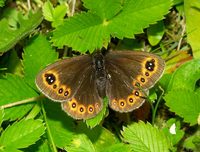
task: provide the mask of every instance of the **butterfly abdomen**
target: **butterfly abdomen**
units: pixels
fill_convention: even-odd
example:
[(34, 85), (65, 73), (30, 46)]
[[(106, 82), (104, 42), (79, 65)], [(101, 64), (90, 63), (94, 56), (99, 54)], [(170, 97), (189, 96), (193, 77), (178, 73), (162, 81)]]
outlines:
[(93, 67), (95, 71), (96, 86), (100, 97), (105, 97), (105, 90), (107, 78), (107, 75), (105, 69), (105, 65), (104, 56), (100, 53), (96, 53), (93, 57)]

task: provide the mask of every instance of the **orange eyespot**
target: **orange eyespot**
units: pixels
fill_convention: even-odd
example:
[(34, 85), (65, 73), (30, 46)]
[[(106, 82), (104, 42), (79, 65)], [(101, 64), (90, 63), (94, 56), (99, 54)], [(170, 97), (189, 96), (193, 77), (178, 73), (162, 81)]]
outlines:
[(140, 95), (139, 91), (135, 90), (137, 91), (134, 91), (134, 95), (138, 97)]
[(71, 106), (73, 109), (77, 107), (77, 105), (74, 101), (71, 105)]
[(90, 105), (88, 107), (88, 113), (93, 113), (94, 111), (94, 106)]
[(129, 105), (133, 105), (135, 103), (135, 99), (133, 95), (129, 95), (131, 96), (128, 96), (127, 101)]
[(42, 75), (43, 82), (48, 86), (51, 86), (52, 85), (58, 81), (58, 77), (56, 72), (54, 71), (49, 71), (45, 73)]
[(119, 106), (120, 108), (124, 108), (126, 105), (126, 101), (124, 99), (120, 99), (119, 102)]
[(150, 75), (149, 72), (146, 71), (145, 73), (146, 74), (144, 75), (148, 77)]
[(53, 87), (53, 89), (56, 89), (57, 88), (57, 84), (54, 84)]
[(140, 82), (145, 83), (145, 78), (141, 77), (140, 80)]
[(86, 110), (85, 106), (81, 105), (78, 107), (78, 111), (80, 114), (84, 114), (86, 111)]
[(73, 98), (70, 102), (69, 100), (69, 105), (71, 110), (76, 111), (76, 110), (78, 106), (77, 101)]
[(117, 100), (115, 99), (112, 100), (112, 105), (115, 106), (117, 105)]
[(65, 89), (64, 94), (65, 97), (70, 96), (71, 92), (71, 90), (72, 89), (69, 88)]

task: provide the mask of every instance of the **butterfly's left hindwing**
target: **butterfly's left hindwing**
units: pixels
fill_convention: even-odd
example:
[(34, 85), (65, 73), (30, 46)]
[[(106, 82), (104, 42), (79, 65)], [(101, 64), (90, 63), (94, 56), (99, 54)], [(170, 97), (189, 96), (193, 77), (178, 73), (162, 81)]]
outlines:
[(103, 99), (99, 96), (96, 84), (95, 77), (95, 72), (93, 68), (92, 67), (83, 75), (80, 76), (83, 77), (83, 80), (76, 92), (71, 100), (67, 101), (62, 103), (62, 107), (64, 111), (68, 113), (68, 115), (69, 115), (76, 119), (87, 119), (91, 118), (95, 116), (102, 110), (103, 106)]

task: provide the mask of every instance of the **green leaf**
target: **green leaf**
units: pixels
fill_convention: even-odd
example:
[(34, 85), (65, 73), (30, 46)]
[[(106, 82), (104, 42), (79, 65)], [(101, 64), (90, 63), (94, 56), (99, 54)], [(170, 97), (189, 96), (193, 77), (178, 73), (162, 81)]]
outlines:
[(37, 36), (36, 36), (29, 41), (29, 45), (25, 47), (24, 53), (23, 56), (24, 74), (24, 78), (27, 83), (34, 88), (36, 88), (35, 85), (35, 78), (39, 71), (43, 69), (44, 67), (53, 62), (58, 58), (58, 53), (56, 53), (54, 49), (50, 46), (50, 44), (46, 38), (45, 36), (39, 35)]
[(94, 146), (93, 147), (92, 143), (86, 135), (82, 134), (75, 136), (72, 141), (65, 149), (69, 152), (96, 152)]
[(170, 140), (174, 146), (175, 145), (179, 143), (178, 142), (182, 139), (184, 135), (184, 131), (182, 129), (181, 131), (181, 126), (180, 121), (177, 120), (173, 118), (172, 118), (168, 120), (166, 125), (163, 129), (162, 131), (164, 132), (166, 136), (170, 138)]
[[(0, 152), (22, 152), (22, 151), (17, 149), (13, 147), (6, 147)], [(1, 148), (2, 148), (4, 147), (0, 147)]]
[(124, 127), (122, 132), (123, 140), (128, 143), (129, 143), (132, 148), (133, 151), (136, 152), (168, 152), (170, 147), (170, 144), (167, 137), (166, 138), (165, 134), (156, 128), (152, 126), (149, 123), (145, 124), (145, 123), (140, 121), (139, 123), (135, 123), (126, 127)]
[(149, 43), (153, 46), (157, 45), (161, 40), (164, 34), (164, 25), (163, 21), (159, 21), (159, 22), (153, 25), (152, 25), (148, 28), (147, 29), (147, 34)]
[(190, 125), (194, 125), (197, 124), (198, 120), (198, 117), (200, 113), (200, 96), (199, 92), (195, 92), (191, 90), (187, 89), (174, 89), (168, 93), (164, 98), (166, 102), (166, 105), (171, 109), (169, 110), (174, 112), (181, 117), (183, 117), (185, 122), (190, 123)]
[(121, 1), (122, 0), (111, 0), (107, 1), (103, 0), (97, 0), (93, 1), (89, 0), (83, 0), (84, 4), (84, 6), (90, 10), (90, 12), (94, 13), (100, 17), (103, 18), (107, 19), (107, 20), (114, 16), (122, 10), (122, 5), (123, 5)]
[(155, 22), (160, 20), (164, 18), (164, 15), (168, 13), (170, 8), (172, 4), (172, 0), (153, 0), (155, 1), (147, 0), (136, 0), (138, 1), (132, 0), (126, 0), (123, 6), (123, 11), (114, 17), (112, 21), (110, 23), (108, 27), (113, 37), (124, 38), (122, 37), (132, 38), (134, 34), (138, 34), (143, 32), (143, 29), (148, 27), (150, 23), (151, 24), (154, 24)]
[(63, 25), (59, 26), (54, 32), (54, 34), (52, 40), (55, 46), (62, 47), (64, 46), (62, 45), (68, 45), (73, 47), (73, 49), (82, 51), (83, 52), (87, 50), (92, 50), (96, 48), (101, 48), (103, 43), (109, 41), (110, 39), (109, 35), (107, 35), (104, 29), (105, 28), (102, 23), (104, 23), (102, 19), (96, 15), (89, 13), (81, 13), (64, 21)]
[(47, 117), (47, 122), (44, 122), (48, 124), (50, 131), (51, 134), (53, 138), (54, 142), (57, 147), (62, 148), (64, 147), (71, 142), (71, 138), (72, 139), (74, 134), (73, 132), (73, 128), (75, 128), (74, 123), (72, 118), (67, 115), (64, 111), (62, 111), (60, 103), (56, 103), (51, 101), (47, 99), (43, 104), (44, 104)]
[[(38, 94), (24, 82), (23, 78), (20, 77), (15, 75), (8, 74), (2, 79), (0, 79), (0, 106), (7, 104), (12, 103), (23, 100), (31, 98), (39, 96), (38, 95)], [(13, 120), (17, 118), (19, 118), (18, 119), (22, 117), (32, 108), (33, 104), (31, 103), (27, 104), (21, 105), (14, 107), (10, 107), (12, 108), (5, 109), (5, 120), (9, 119)]]
[[(107, 149), (112, 148), (111, 146), (119, 143), (119, 139), (117, 139), (117, 137), (111, 132), (105, 128), (100, 126), (99, 125), (93, 128), (92, 129), (87, 127), (85, 123), (81, 122), (83, 123), (80, 123), (76, 130), (76, 133), (79, 134), (86, 134), (89, 139), (90, 139), (93, 144), (94, 147), (96, 151), (101, 152), (101, 151), (104, 152), (106, 148)], [(101, 148), (104, 147), (103, 149)]]
[(107, 108), (108, 102), (108, 98), (105, 98), (103, 101), (103, 108), (99, 114), (98, 114), (93, 118), (86, 120), (86, 123), (88, 127), (92, 128), (99, 124), (100, 124), (100, 123), (103, 119), (105, 116), (106, 112), (108, 112), (108, 106)]
[(196, 85), (197, 82), (200, 78), (200, 60), (193, 60), (184, 64), (176, 70), (172, 76), (168, 87), (168, 92), (165, 96), (164, 98), (166, 102), (166, 105), (169, 106), (170, 110), (174, 112), (180, 116), (184, 118), (184, 121), (190, 123), (190, 125), (192, 125), (197, 124), (199, 115), (200, 113), (200, 92), (197, 86)]
[(52, 22), (52, 26), (54, 27), (58, 27), (57, 26), (62, 24), (67, 11), (67, 9), (66, 5), (62, 4), (64, 5), (60, 5), (56, 6), (55, 10), (53, 7), (53, 6), (50, 1), (49, 1), (45, 2), (45, 3), (43, 7), (43, 14), (46, 20), (50, 21)]
[(186, 20), (186, 26), (187, 36), (187, 40), (190, 45), (192, 48), (193, 56), (196, 58), (200, 58), (200, 42), (199, 44), (200, 38), (200, 29), (199, 25), (200, 21), (200, 10), (199, 12), (200, 6), (200, 2), (196, 0), (192, 0), (188, 1), (189, 0), (184, 0), (184, 8)]
[(23, 38), (31, 32), (41, 23), (42, 19), (42, 15), (41, 11), (38, 11), (38, 12), (34, 14), (31, 12), (29, 14), (28, 19), (24, 19), (26, 18), (20, 13), (18, 15), (18, 22), (19, 28), (17, 29), (12, 29), (9, 25), (8, 20), (4, 18), (0, 21), (0, 52), (5, 52), (7, 51), (14, 46), (17, 42)]
[(175, 89), (182, 88), (194, 90), (195, 88), (196, 81), (200, 78), (200, 60), (195, 59), (197, 60), (192, 60), (188, 62), (187, 62), (178, 68), (173, 74), (171, 78), (169, 83), (168, 88), (167, 90), (170, 91)]
[(56, 27), (62, 24), (63, 24), (64, 18), (67, 12), (67, 8), (66, 5), (62, 4), (64, 5), (58, 5), (54, 10), (54, 19), (52, 25), (54, 27)]
[(44, 134), (45, 129), (44, 125), (41, 120), (34, 120), (28, 119), (30, 120), (23, 120), (19, 122), (17, 122), (10, 126), (6, 128), (7, 129), (3, 132), (1, 137), (0, 138), (0, 145), (6, 148), (8, 147), (17, 148), (15, 149), (21, 148), (25, 148), (32, 144), (33, 144), (39, 139), (42, 134)]
[(145, 28), (159, 20), (163, 19), (165, 14), (167, 14), (172, 4), (171, 0), (156, 0), (152, 1), (148, 0), (140, 0), (136, 1), (132, 0), (127, 0), (123, 3), (120, 4), (121, 1), (118, 0), (117, 2), (113, 0), (111, 1), (102, 0), (97, 3), (91, 0), (85, 0), (85, 6), (92, 10), (84, 13), (77, 14), (70, 18), (64, 21), (63, 25), (60, 26), (54, 31), (52, 41), (55, 46), (62, 47), (66, 45), (73, 47), (73, 49), (78, 50), (85, 53), (88, 49), (91, 53), (95, 49), (101, 48), (102, 46), (107, 47), (108, 43), (110, 40), (110, 36), (117, 37), (121, 39), (125, 37), (132, 38), (134, 34), (142, 33), (144, 28)]
[(44, 18), (49, 21), (53, 21), (53, 11), (54, 9), (52, 3), (48, 0), (44, 3), (43, 10), (42, 8)]

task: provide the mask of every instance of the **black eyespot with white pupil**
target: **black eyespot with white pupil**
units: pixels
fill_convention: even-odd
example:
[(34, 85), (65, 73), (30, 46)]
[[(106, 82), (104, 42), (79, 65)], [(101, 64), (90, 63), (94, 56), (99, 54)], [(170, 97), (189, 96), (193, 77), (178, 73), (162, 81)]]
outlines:
[(135, 91), (135, 95), (138, 96), (139, 96), (139, 92), (137, 91)]
[(154, 71), (155, 65), (155, 60), (153, 59), (151, 60), (146, 62), (145, 67), (148, 71)]
[(52, 85), (56, 80), (56, 78), (54, 74), (45, 74), (46, 80), (46, 82), (50, 85)]
[(65, 91), (64, 96), (68, 96), (69, 95), (69, 91)]
[(132, 103), (133, 103), (133, 98), (129, 98), (129, 102)]
[(89, 107), (89, 111), (92, 112), (93, 112), (93, 108), (91, 107)]
[(120, 103), (121, 106), (124, 106), (125, 104), (122, 100)]
[(60, 94), (63, 92), (63, 88), (60, 88), (58, 91), (59, 95)]
[(146, 81), (144, 80), (146, 79), (142, 78), (139, 80), (144, 83)]
[(76, 103), (72, 103), (72, 108), (76, 108)]
[(79, 110), (81, 111), (79, 112), (84, 112), (84, 108), (82, 107), (81, 106)]
[(144, 73), (146, 74), (144, 75), (149, 76), (149, 73), (147, 72)]

